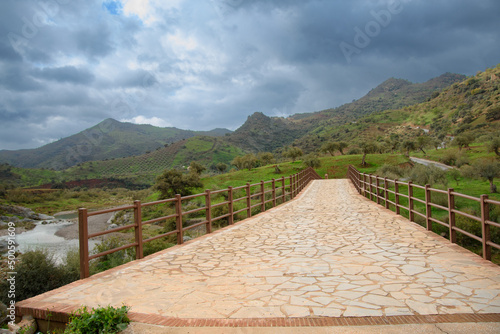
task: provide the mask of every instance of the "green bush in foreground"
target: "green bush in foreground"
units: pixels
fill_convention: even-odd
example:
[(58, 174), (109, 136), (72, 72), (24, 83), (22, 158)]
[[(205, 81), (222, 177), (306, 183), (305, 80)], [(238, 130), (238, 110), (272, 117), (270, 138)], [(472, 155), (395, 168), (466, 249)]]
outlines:
[(130, 320), (127, 315), (129, 307), (123, 306), (119, 308), (115, 308), (111, 306), (106, 307), (94, 308), (90, 310), (84, 306), (72, 314), (69, 322), (64, 333), (73, 334), (107, 334), (116, 333), (125, 329), (130, 322)]

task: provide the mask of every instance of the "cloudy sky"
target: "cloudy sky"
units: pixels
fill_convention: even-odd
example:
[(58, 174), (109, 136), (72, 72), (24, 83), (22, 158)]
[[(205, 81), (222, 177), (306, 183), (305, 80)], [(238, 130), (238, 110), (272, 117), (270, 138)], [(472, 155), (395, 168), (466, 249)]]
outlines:
[(109, 117), (125, 121), (200, 130), (222, 127), (236, 129), (256, 110), (271, 116), (315, 111), (337, 106), (361, 97), (390, 76), (421, 82), (447, 72), (470, 75), (500, 63), (500, 0), (171, 0), (0, 0), (0, 149), (35, 148), (86, 129)]

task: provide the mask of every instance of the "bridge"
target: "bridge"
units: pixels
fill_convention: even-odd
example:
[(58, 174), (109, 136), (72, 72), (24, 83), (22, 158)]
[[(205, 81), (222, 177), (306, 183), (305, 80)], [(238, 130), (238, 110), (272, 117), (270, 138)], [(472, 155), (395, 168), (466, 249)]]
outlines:
[(92, 307), (128, 305), (130, 318), (137, 323), (175, 327), (293, 327), (385, 325), (487, 322), (500, 331), (500, 267), (412, 222), (359, 194), (357, 188), (347, 179), (334, 180), (313, 180), (291, 201), (209, 234), (21, 302), (17, 303), (17, 314), (32, 314), (41, 321), (50, 314), (53, 322), (66, 322), (68, 313), (84, 305)]

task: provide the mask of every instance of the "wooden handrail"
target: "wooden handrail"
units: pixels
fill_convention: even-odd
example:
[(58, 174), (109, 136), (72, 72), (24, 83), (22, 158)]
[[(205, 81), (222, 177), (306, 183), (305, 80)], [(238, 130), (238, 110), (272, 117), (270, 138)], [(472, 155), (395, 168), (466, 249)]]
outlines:
[[(401, 216), (400, 208), (408, 210), (408, 216), (410, 221), (414, 221), (415, 214), (425, 219), (427, 230), (432, 231), (432, 222), (448, 227), (450, 240), (453, 244), (457, 242), (457, 232), (467, 236), (482, 243), (482, 251), (484, 259), (491, 261), (491, 248), (500, 249), (500, 245), (491, 241), (490, 226), (498, 227), (500, 224), (493, 222), (489, 220), (490, 205), (500, 205), (500, 201), (490, 200), (487, 195), (481, 195), (480, 198), (455, 192), (453, 188), (445, 190), (431, 188), (428, 184), (424, 186), (415, 184), (410, 181), (406, 182), (384, 178), (383, 196), (380, 195), (379, 176), (375, 176), (376, 182), (376, 192), (373, 191), (372, 175), (359, 172), (357, 169), (350, 165), (347, 173), (348, 179), (352, 182), (358, 193), (388, 208), (393, 205), (397, 214)], [(474, 201), (479, 203), (481, 208), (481, 217), (460, 211), (455, 208), (455, 197), (458, 197)], [(457, 227), (456, 226), (456, 215), (460, 215), (467, 218), (477, 221), (481, 224), (481, 236), (478, 236)], [(432, 207), (448, 212), (448, 224), (438, 220), (432, 216)], [(433, 192), (447, 195), (448, 207), (431, 202)], [(423, 189), (425, 195), (424, 199), (415, 197), (413, 190), (414, 188)], [(425, 214), (415, 210), (414, 205), (415, 201), (421, 203), (425, 206)], [(408, 207), (400, 205), (400, 197), (408, 198)], [(407, 187), (407, 194), (402, 193), (399, 188), (400, 184)], [(389, 194), (393, 194), (395, 199), (394, 202), (389, 199)], [(394, 191), (390, 189), (391, 182), (393, 186)]]
[[(247, 218), (251, 217), (253, 208), (260, 207), (260, 211), (265, 212), (267, 203), (272, 203), (272, 207), (285, 203), (289, 199), (293, 198), (312, 180), (322, 178), (310, 167), (282, 179), (274, 179), (253, 184), (248, 183), (242, 186), (216, 190), (207, 190), (203, 193), (185, 196), (178, 194), (173, 198), (145, 203), (135, 200), (133, 205), (102, 210), (90, 213), (84, 208), (79, 209), (79, 232), (80, 254), (80, 278), (90, 277), (90, 268), (89, 261), (105, 255), (129, 248), (135, 247), (136, 259), (144, 258), (143, 249), (144, 243), (175, 234), (179, 245), (184, 242), (183, 235), (185, 231), (202, 225), (206, 225), (206, 233), (212, 233), (212, 223), (217, 220), (227, 218), (229, 226), (234, 223), (235, 215), (246, 211)], [(108, 213), (120, 211), (134, 209), (134, 223), (112, 229), (91, 234), (88, 233), (88, 217)], [(109, 234), (130, 228), (134, 228), (134, 242), (98, 254), (90, 255), (88, 242), (90, 238)], [(175, 230), (143, 240), (142, 227), (148, 224), (174, 218), (176, 223)], [(175, 214), (150, 219), (142, 222), (142, 208), (166, 203), (175, 203)], [(183, 227), (183, 215), (205, 211), (205, 220), (187, 227)], [(183, 212), (182, 201), (200, 197), (205, 197), (205, 206)], [(212, 195), (225, 192), (228, 194), (228, 200), (220, 203), (212, 203)], [(217, 207), (228, 205), (228, 213), (213, 218), (212, 209)], [(239, 210), (234, 210), (234, 203), (246, 200), (246, 206)], [(246, 196), (234, 198), (234, 191), (245, 189)], [(261, 196), (259, 203), (252, 205), (252, 197)], [(259, 192), (252, 194), (251, 187), (259, 186)], [(287, 192), (286, 179), (290, 179), (290, 183)], [(266, 200), (266, 194), (271, 194), (271, 199)], [(266, 189), (266, 185), (271, 185), (271, 189)], [(281, 191), (281, 195), (277, 196), (277, 191)]]

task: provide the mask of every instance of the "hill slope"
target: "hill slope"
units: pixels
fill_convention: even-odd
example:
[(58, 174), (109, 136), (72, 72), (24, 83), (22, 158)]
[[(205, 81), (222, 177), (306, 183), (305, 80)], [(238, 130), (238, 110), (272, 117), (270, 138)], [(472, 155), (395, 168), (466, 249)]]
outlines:
[(317, 151), (325, 141), (344, 141), (350, 144), (366, 140), (371, 141), (378, 141), (383, 144), (390, 140), (391, 133), (400, 143), (405, 139), (415, 138), (422, 134), (422, 127), (433, 137), (442, 141), (446, 136), (455, 136), (462, 133), (471, 133), (475, 138), (500, 130), (500, 66), (490, 69), (452, 85), (438, 93), (434, 93), (430, 100), (422, 103), (397, 109), (391, 109), (367, 115), (345, 124), (339, 125), (331, 125), (325, 122), (305, 136), (293, 143), (307, 151)]
[(8, 163), (17, 167), (32, 168), (48, 168), (61, 170), (83, 162), (125, 157), (142, 154), (156, 149), (180, 140), (190, 138), (197, 135), (222, 136), (232, 131), (225, 129), (215, 129), (211, 131), (199, 131), (183, 130), (172, 127), (162, 128), (149, 125), (141, 125), (120, 122), (110, 118), (103, 121), (95, 126), (76, 134), (36, 149), (18, 150), (14, 151), (4, 150), (0, 151), (0, 163)]
[(391, 78), (382, 83), (359, 100), (334, 108), (312, 113), (296, 114), (287, 118), (275, 117), (268, 117), (261, 113), (253, 113), (243, 125), (229, 136), (229, 141), (235, 145), (252, 152), (267, 151), (272, 151), (291, 144), (296, 140), (298, 144), (303, 146), (309, 141), (317, 139), (317, 133), (325, 127), (329, 128), (350, 122), (366, 115), (390, 109), (395, 109), (427, 101), (434, 94), (454, 83), (464, 80), (465, 76), (457, 74), (447, 73), (423, 83), (412, 83), (406, 80)]

